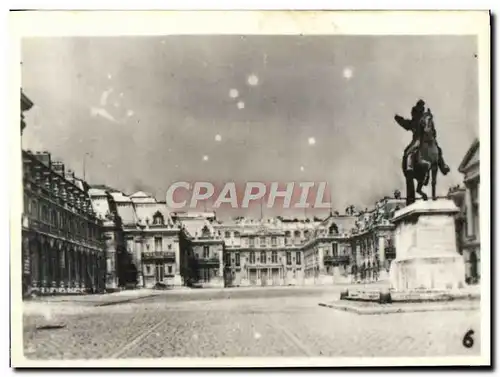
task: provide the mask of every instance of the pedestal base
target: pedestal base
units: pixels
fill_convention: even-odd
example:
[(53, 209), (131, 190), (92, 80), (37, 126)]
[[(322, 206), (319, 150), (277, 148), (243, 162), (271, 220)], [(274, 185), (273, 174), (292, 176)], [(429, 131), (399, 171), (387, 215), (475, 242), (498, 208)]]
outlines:
[(465, 287), (465, 266), (463, 258), (457, 251), (454, 214), (459, 211), (451, 200), (438, 200), (436, 201), (419, 201), (395, 213), (393, 220), (396, 226), (395, 233), (396, 259), (391, 263), (390, 274), (391, 288), (396, 291), (429, 290), (451, 290)]
[(404, 260), (396, 260), (392, 262), (390, 276), (391, 288), (397, 291), (405, 291), (419, 289), (439, 290), (458, 289), (465, 287), (465, 268), (463, 259), (459, 254), (455, 254), (438, 256), (433, 255), (426, 257), (417, 257)]

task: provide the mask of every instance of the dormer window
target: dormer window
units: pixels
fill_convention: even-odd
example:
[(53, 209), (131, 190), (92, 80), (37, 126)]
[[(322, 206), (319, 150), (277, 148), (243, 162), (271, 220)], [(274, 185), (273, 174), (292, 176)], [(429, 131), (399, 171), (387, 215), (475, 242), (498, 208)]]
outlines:
[(205, 237), (210, 237), (210, 229), (205, 225), (202, 230), (202, 236)]
[(163, 225), (164, 223), (164, 219), (163, 215), (160, 212), (156, 212), (153, 217), (153, 224), (156, 225)]
[(329, 234), (337, 234), (338, 232), (338, 228), (336, 224), (334, 223), (330, 226), (329, 230)]

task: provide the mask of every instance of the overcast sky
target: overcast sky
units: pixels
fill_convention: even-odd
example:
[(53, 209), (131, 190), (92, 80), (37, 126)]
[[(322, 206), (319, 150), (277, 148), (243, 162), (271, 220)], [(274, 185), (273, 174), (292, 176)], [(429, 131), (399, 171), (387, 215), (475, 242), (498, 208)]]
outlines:
[(47, 150), (81, 176), (84, 155), (88, 152), (86, 174), (88, 182), (106, 184), (128, 193), (143, 189), (163, 201), (169, 184), (181, 180), (208, 180), (219, 184), (228, 181), (327, 181), (333, 194), (333, 206), (342, 212), (348, 204), (370, 208), (376, 200), (405, 186), (400, 168), (402, 151), (412, 137), (393, 121), (394, 113), (409, 117), (412, 105), (422, 97), (434, 113), (439, 141), (452, 172), (446, 177), (439, 176), (438, 191), (443, 196), (450, 186), (463, 181), (457, 169), (467, 149), (478, 134), (478, 74), (475, 37), (336, 36), (159, 36), (148, 37), (24, 39), (22, 47), (22, 86), (36, 106), (26, 115), (28, 125), (23, 137), (23, 148), (35, 150)]

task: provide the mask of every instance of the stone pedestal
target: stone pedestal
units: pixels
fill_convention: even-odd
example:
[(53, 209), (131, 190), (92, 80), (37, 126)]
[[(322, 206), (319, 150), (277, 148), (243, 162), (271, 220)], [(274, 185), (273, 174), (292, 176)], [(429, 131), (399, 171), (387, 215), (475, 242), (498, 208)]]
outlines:
[(396, 259), (391, 263), (390, 274), (391, 288), (397, 291), (426, 290), (445, 290), (458, 289), (465, 286), (465, 268), (463, 258), (457, 251), (454, 214), (459, 211), (451, 200), (442, 199), (434, 201), (419, 201), (396, 212), (392, 221), (396, 225), (395, 236)]

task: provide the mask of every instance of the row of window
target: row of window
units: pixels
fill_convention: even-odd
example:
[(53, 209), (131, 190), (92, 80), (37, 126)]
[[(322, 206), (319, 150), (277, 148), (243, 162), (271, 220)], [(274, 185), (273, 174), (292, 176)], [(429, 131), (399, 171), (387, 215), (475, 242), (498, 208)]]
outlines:
[[(302, 236), (306, 238), (309, 236), (310, 232), (309, 230), (305, 230), (303, 233), (297, 230), (293, 232), (293, 237), (298, 238), (302, 237)], [(266, 238), (264, 237), (249, 237), (250, 243), (252, 245), (255, 243), (255, 239), (259, 240), (260, 238), (260, 244), (265, 244), (266, 242)], [(285, 231), (285, 237), (287, 238), (291, 238), (292, 236), (292, 232), (290, 231)], [(231, 238), (231, 233), (230, 231), (226, 231), (224, 235), (225, 238)], [(236, 231), (234, 233), (234, 237), (236, 238), (240, 237), (240, 232)], [(272, 238), (276, 239), (276, 236)]]
[(146, 264), (145, 267), (145, 274), (148, 275), (152, 275), (153, 273), (153, 266), (154, 268), (154, 273), (158, 281), (162, 281), (166, 276), (173, 276), (173, 266), (171, 265), (166, 265), (162, 263), (157, 263), (154, 265)]
[[(257, 262), (264, 263), (269, 262), (275, 264), (279, 263), (278, 259), (278, 255), (277, 251), (273, 251), (270, 258), (267, 257), (267, 253), (263, 251), (260, 254), (260, 259), (256, 259), (256, 253), (252, 251), (249, 254), (249, 264), (255, 264), (257, 260)], [(288, 251), (286, 254), (286, 265), (292, 265), (292, 252)], [(240, 267), (240, 253), (234, 253), (234, 258), (235, 256), (234, 262), (235, 266)], [(232, 265), (231, 255), (233, 254), (227, 253), (225, 256), (225, 265)], [(301, 264), (301, 252), (295, 252), (295, 263), (299, 265)]]
[[(163, 241), (163, 237), (154, 237), (154, 251), (157, 252), (165, 251)], [(134, 243), (140, 244), (141, 240), (139, 239), (134, 242), (134, 238), (132, 237), (128, 237), (127, 240), (128, 248), (130, 251), (134, 251)], [(171, 251), (173, 248), (173, 246), (170, 242), (167, 246), (166, 250)]]
[(42, 222), (51, 226), (78, 236), (90, 239), (100, 239), (100, 231), (98, 226), (89, 222), (79, 218), (72, 213), (65, 210), (51, 207), (47, 204), (34, 199), (29, 199), (26, 195), (24, 198), (24, 213), (28, 214), (32, 217)]
[[(250, 247), (254, 247), (256, 244), (255, 240), (256, 241), (257, 239), (259, 244), (260, 242), (260, 245), (265, 245), (266, 243), (266, 238), (264, 237), (257, 238), (253, 237), (251, 237), (248, 239), (249, 245)], [(275, 236), (271, 237), (271, 245), (276, 246), (277, 246), (277, 237), (273, 237)]]

